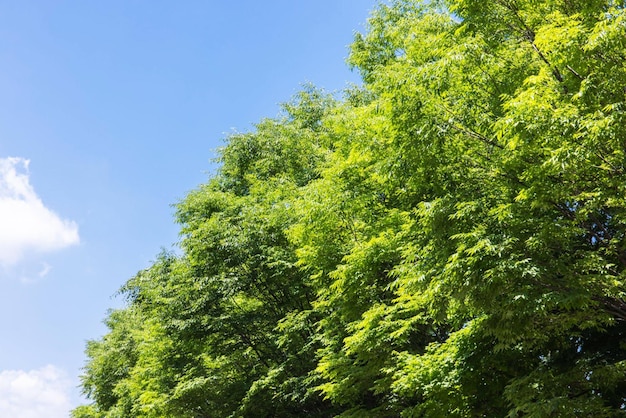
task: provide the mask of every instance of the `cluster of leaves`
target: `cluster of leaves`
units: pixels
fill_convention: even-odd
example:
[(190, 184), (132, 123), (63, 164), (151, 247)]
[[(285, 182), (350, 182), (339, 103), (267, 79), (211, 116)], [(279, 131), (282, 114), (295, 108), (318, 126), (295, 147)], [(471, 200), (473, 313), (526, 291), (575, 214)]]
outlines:
[(626, 16), (623, 0), (476, 0), (420, 1), (397, 0), (374, 11), (366, 34), (356, 36), (349, 62), (363, 75), (364, 84), (337, 100), (309, 87), (284, 107), (284, 117), (261, 122), (252, 133), (232, 135), (222, 152), (220, 173), (177, 205), (183, 255), (162, 254), (152, 266), (129, 281), (121, 292), (128, 298), (127, 308), (109, 313), (106, 323), (110, 330), (102, 339), (88, 343), (83, 387), (92, 404), (74, 409), (73, 417), (277, 417), (620, 416), (626, 414)]

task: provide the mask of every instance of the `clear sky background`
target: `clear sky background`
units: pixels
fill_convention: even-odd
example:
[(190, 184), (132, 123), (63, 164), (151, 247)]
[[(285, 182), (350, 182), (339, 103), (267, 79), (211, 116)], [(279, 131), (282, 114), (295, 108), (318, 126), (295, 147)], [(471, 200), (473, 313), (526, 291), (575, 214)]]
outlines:
[(162, 248), (172, 249), (179, 237), (171, 206), (209, 177), (216, 167), (211, 161), (228, 132), (249, 130), (256, 121), (279, 114), (279, 103), (288, 101), (306, 81), (334, 92), (360, 80), (344, 63), (355, 31), (364, 32), (367, 17), (377, 0), (241, 0), (167, 1), (127, 0), (87, 1), (4, 0), (0, 2), (0, 417), (25, 418), (61, 418), (82, 401), (77, 388), (86, 340), (100, 337), (106, 330), (102, 323), (108, 309), (121, 306), (122, 301), (113, 297), (121, 285), (139, 270), (148, 267)]

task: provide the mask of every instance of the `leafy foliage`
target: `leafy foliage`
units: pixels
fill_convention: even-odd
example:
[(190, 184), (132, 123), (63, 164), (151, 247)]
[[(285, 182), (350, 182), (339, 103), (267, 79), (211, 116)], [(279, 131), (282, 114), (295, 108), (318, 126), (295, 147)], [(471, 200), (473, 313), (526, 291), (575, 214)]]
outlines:
[(88, 343), (83, 388), (94, 404), (75, 409), (74, 417), (281, 417), (615, 416), (626, 414), (626, 158), (626, 12), (622, 1), (449, 0), (424, 2), (397, 0), (373, 12), (367, 33), (356, 36), (349, 62), (363, 74), (364, 85), (347, 91), (341, 102), (309, 86), (284, 107), (284, 117), (259, 123), (254, 132), (232, 135), (221, 152), (221, 172), (177, 204), (182, 255), (162, 254), (152, 266), (129, 281), (121, 291), (128, 299), (128, 308), (108, 314), (109, 334)]

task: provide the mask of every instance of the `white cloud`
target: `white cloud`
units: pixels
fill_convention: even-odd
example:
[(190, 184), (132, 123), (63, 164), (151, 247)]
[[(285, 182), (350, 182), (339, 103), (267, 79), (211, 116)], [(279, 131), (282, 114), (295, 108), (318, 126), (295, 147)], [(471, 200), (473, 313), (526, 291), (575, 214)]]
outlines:
[(29, 160), (20, 158), (0, 158), (0, 265), (6, 266), (15, 264), (23, 259), (28, 252), (48, 252), (64, 248), (79, 243), (78, 227), (75, 222), (63, 219), (46, 207), (35, 192), (29, 181), (29, 175), (28, 170)]
[(65, 372), (51, 365), (39, 369), (30, 371), (16, 370), (0, 371), (0, 417), (23, 418), (67, 418), (72, 407), (70, 399), (71, 384)]

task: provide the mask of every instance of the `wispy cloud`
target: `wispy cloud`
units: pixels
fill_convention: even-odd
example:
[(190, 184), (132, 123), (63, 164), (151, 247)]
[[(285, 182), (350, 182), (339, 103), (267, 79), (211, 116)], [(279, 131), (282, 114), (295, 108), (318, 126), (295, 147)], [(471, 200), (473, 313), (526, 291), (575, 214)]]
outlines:
[(21, 261), (30, 252), (41, 253), (60, 249), (79, 243), (78, 227), (75, 222), (63, 219), (44, 205), (30, 184), (28, 168), (30, 161), (22, 158), (0, 158), (0, 265), (9, 266)]
[(39, 278), (43, 278), (50, 272), (52, 268), (49, 264), (45, 263), (43, 263), (42, 269), (39, 271), (38, 276)]
[(30, 371), (16, 370), (0, 371), (0, 417), (23, 418), (66, 418), (71, 408), (70, 394), (71, 384), (65, 372), (54, 366), (49, 365), (42, 368)]

